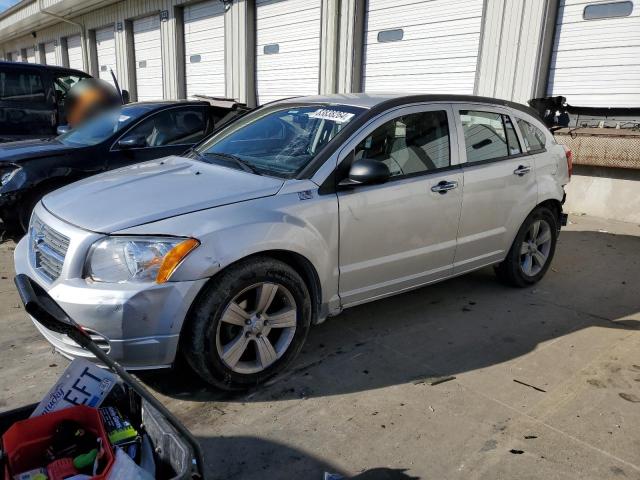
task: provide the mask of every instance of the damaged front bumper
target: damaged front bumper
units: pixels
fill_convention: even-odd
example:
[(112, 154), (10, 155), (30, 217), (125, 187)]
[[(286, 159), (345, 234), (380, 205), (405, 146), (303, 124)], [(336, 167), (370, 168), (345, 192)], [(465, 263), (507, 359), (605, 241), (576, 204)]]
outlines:
[[(180, 332), (189, 308), (207, 279), (179, 282), (169, 282), (162, 284), (112, 284), (91, 282), (83, 278), (83, 266), (89, 246), (103, 235), (83, 230), (65, 223), (53, 216), (39, 204), (36, 208), (36, 213), (43, 222), (70, 239), (69, 247), (60, 277), (51, 283), (31, 264), (28, 237), (23, 238), (17, 246), (14, 255), (16, 273), (27, 275), (47, 291), (70, 317), (78, 323), (110, 357), (129, 369), (144, 369), (168, 367), (173, 363), (177, 352)], [(84, 357), (92, 361), (94, 357), (66, 336), (49, 330), (34, 321), (37, 328), (56, 350), (68, 358)]]

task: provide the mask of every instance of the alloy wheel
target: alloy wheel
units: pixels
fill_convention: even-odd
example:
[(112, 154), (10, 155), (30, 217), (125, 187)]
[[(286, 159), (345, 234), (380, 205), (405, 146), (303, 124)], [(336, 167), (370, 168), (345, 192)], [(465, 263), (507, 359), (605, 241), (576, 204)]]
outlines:
[(227, 306), (218, 325), (216, 336), (217, 353), (224, 364), (234, 372), (241, 374), (251, 374), (260, 373), (272, 365), (285, 354), (293, 339), (297, 324), (297, 308), (292, 294), (287, 288), (280, 284), (269, 282), (262, 282), (250, 286), (235, 296)]
[(533, 222), (526, 233), (520, 248), (520, 265), (523, 273), (531, 278), (541, 272), (548, 260), (552, 242), (552, 235), (551, 228), (548, 222), (542, 219), (538, 219)]

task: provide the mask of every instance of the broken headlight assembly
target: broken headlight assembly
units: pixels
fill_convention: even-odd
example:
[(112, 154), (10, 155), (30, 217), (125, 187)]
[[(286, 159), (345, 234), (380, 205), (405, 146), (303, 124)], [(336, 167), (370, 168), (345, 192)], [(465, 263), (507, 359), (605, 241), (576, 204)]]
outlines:
[(6, 166), (0, 167), (0, 189), (4, 189), (12, 183), (16, 179), (23, 175), (23, 171), (22, 168), (15, 165)]
[(91, 247), (86, 266), (86, 276), (96, 282), (115, 283), (166, 283), (178, 267), (191, 251), (199, 246), (199, 241), (192, 238), (111, 236), (98, 241)]

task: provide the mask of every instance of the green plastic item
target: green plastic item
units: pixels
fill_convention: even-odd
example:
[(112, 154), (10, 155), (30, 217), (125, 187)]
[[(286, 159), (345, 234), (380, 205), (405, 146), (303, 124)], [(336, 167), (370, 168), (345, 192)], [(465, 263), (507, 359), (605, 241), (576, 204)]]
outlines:
[(82, 470), (92, 465), (96, 458), (98, 453), (98, 449), (93, 449), (87, 453), (79, 455), (73, 459), (73, 463), (74, 467), (78, 470)]

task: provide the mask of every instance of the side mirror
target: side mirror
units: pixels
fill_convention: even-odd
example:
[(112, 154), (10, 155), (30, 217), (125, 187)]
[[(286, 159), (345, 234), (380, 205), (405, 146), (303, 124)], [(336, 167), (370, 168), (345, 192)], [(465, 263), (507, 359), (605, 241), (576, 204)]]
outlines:
[(126, 137), (118, 141), (118, 148), (124, 150), (138, 148), (143, 148), (147, 146), (146, 138), (142, 135), (136, 135), (132, 136)]
[(368, 159), (361, 159), (354, 162), (351, 166), (349, 172), (348, 177), (339, 183), (340, 186), (368, 185), (375, 184), (385, 183), (391, 176), (389, 168), (383, 163), (379, 161)]
[(57, 127), (57, 135), (61, 135), (66, 133), (70, 131), (71, 129), (72, 128), (68, 125), (61, 125)]

